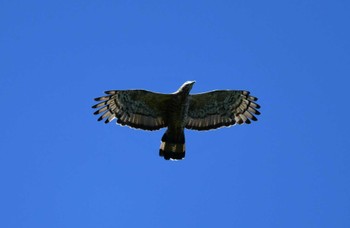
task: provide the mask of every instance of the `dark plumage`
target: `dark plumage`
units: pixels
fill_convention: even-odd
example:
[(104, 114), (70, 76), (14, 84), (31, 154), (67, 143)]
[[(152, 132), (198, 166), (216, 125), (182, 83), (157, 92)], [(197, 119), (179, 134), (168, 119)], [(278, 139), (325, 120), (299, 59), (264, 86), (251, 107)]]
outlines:
[(164, 127), (168, 127), (162, 138), (159, 155), (167, 159), (179, 160), (185, 158), (185, 142), (184, 129), (203, 130), (208, 130), (231, 125), (244, 123), (249, 124), (258, 119), (253, 115), (259, 115), (259, 105), (254, 102), (258, 99), (250, 95), (249, 91), (235, 90), (218, 90), (205, 93), (190, 95), (194, 81), (185, 82), (174, 94), (164, 94), (143, 90), (116, 90), (106, 91), (107, 96), (96, 98), (94, 99), (100, 102), (92, 107), (97, 109), (95, 115), (103, 114), (97, 119), (100, 121), (105, 119), (105, 123), (110, 123), (113, 119), (117, 119), (117, 123), (135, 128), (146, 130), (157, 130)]

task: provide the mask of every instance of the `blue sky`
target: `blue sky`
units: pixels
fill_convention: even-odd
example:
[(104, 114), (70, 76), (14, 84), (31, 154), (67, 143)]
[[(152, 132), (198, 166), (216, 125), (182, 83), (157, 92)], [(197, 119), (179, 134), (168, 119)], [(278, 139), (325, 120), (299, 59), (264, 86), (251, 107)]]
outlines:
[[(350, 66), (349, 29), (350, 5), (349, 1), (271, 1), (30, 1), (2, 0), (0, 5), (0, 101), (2, 108), (0, 147), (1, 156), (0, 163), (0, 227), (228, 227), (350, 227), (350, 171), (348, 105), (348, 93)], [(97, 122), (92, 110), (93, 98), (102, 95), (104, 90), (141, 88), (166, 93), (174, 92), (186, 80), (197, 80), (192, 92), (196, 93), (218, 89), (246, 89), (259, 98), (262, 114), (256, 123), (206, 132), (186, 131), (186, 159), (179, 162), (165, 161), (157, 155), (163, 130), (148, 132)]]

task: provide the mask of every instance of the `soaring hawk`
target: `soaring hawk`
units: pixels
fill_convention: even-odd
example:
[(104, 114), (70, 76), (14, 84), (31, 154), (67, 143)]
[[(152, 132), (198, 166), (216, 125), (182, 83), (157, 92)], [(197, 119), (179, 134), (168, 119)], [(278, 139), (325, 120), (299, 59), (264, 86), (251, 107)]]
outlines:
[(185, 156), (185, 140), (184, 129), (201, 130), (208, 130), (236, 124), (250, 124), (251, 120), (256, 121), (257, 119), (254, 115), (260, 115), (258, 109), (261, 107), (254, 101), (258, 101), (256, 97), (250, 96), (250, 92), (242, 90), (217, 90), (209, 92), (189, 95), (195, 81), (187, 81), (177, 91), (171, 94), (167, 94), (157, 93), (145, 90), (114, 90), (106, 91), (106, 96), (95, 98), (99, 103), (91, 107), (97, 109), (95, 115), (102, 114), (98, 119), (98, 121), (105, 119), (105, 123), (110, 123), (113, 119), (117, 119), (117, 123), (123, 125), (127, 125), (133, 128), (145, 130), (158, 130), (162, 128), (168, 127), (161, 140), (159, 155), (167, 160), (182, 160)]

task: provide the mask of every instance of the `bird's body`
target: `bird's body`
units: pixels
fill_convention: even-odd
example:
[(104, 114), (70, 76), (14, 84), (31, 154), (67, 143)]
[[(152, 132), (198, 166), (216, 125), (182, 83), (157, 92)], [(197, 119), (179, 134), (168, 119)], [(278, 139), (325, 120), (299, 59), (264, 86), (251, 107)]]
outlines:
[(172, 94), (162, 94), (144, 90), (118, 90), (106, 91), (107, 96), (100, 97), (95, 99), (97, 101), (103, 101), (93, 106), (93, 108), (99, 108), (94, 114), (103, 114), (98, 120), (106, 119), (104, 123), (108, 123), (117, 117), (117, 123), (135, 128), (146, 130), (157, 130), (164, 127), (168, 127), (162, 138), (159, 154), (166, 159), (180, 160), (184, 158), (185, 154), (185, 143), (184, 128), (196, 130), (208, 130), (231, 125), (236, 124), (250, 123), (250, 119), (254, 121), (258, 120), (253, 116), (261, 114), (256, 110), (261, 107), (255, 103), (257, 98), (250, 96), (248, 91), (234, 90), (218, 90), (206, 93), (191, 95), (189, 94), (195, 81), (190, 81), (183, 84), (178, 91)]
[(186, 124), (187, 120), (187, 116), (189, 105), (189, 93), (192, 87), (193, 82), (189, 82), (192, 84), (184, 84), (178, 91), (173, 94), (171, 99), (170, 99), (166, 114), (167, 118), (166, 122), (168, 123), (167, 130), (164, 134), (162, 138), (162, 142), (160, 148), (159, 155), (167, 159), (174, 159), (178, 160), (184, 158), (185, 154), (185, 138), (184, 131)]

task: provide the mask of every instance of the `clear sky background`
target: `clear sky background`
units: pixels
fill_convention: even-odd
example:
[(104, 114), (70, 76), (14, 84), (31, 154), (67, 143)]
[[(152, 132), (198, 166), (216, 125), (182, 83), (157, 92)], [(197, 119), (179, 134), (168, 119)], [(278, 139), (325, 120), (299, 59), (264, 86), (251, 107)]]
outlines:
[[(346, 1), (295, 0), (237, 1), (33, 1), (1, 0), (0, 5), (0, 100), (1, 107), (0, 160), (0, 228), (33, 227), (86, 227), (285, 227), (350, 227), (350, 190), (349, 100), (350, 53), (349, 42), (350, 2)], [(102, 95), (105, 90), (138, 88), (167, 93), (175, 92), (181, 84), (188, 80), (197, 80), (192, 92), (196, 93), (219, 89), (246, 89), (259, 98), (262, 116), (252, 124), (205, 132), (186, 131), (187, 154), (185, 160), (177, 162), (166, 161), (157, 155), (163, 130), (148, 132), (97, 122), (92, 110), (93, 98)]]

